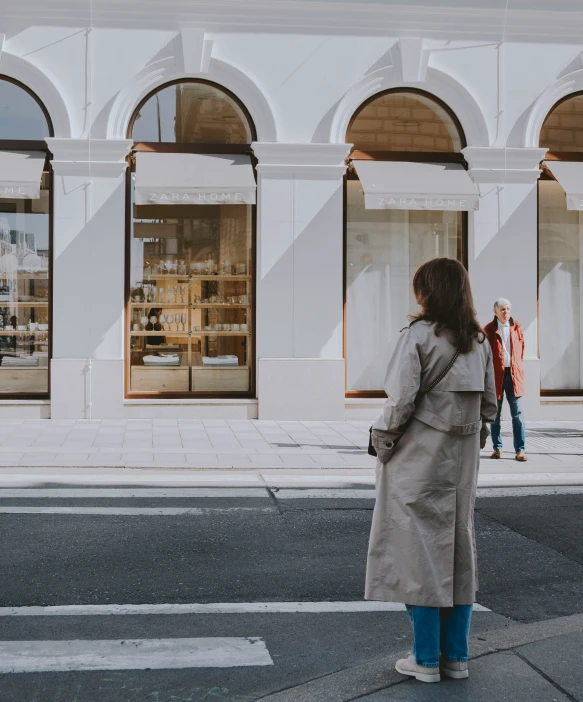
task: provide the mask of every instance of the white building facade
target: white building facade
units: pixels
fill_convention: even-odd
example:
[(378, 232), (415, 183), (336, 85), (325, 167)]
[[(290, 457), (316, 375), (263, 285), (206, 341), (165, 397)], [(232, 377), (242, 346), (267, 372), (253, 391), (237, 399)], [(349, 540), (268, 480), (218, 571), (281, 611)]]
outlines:
[(382, 382), (390, 349), (414, 308), (410, 281), (417, 266), (436, 255), (457, 257), (468, 267), (480, 322), (489, 322), (495, 298), (508, 297), (526, 336), (526, 419), (582, 419), (583, 407), (583, 14), (573, 2), (546, 8), (534, 1), (496, 10), (477, 0), (461, 9), (341, 1), (222, 3), (176, 1), (156, 10), (150, 4), (61, 1), (2, 8), (0, 22), (0, 417), (105, 418), (195, 417), (331, 420), (374, 416), (382, 400)]

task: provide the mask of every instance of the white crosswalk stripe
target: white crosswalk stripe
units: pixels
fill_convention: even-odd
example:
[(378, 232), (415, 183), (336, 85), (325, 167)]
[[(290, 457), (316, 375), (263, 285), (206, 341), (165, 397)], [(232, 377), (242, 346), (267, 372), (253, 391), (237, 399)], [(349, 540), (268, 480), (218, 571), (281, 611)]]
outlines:
[(34, 641), (0, 641), (0, 673), (64, 672), (71, 671), (168, 669), (197, 668), (219, 668), (249, 666), (269, 666), (274, 664), (264, 641), (258, 637), (213, 637), (206, 638), (135, 639), (131, 640), (56, 640)]
[[(220, 614), (329, 613), (374, 612), (398, 612), (407, 610), (402, 603), (358, 600), (352, 601), (290, 602), (194, 603), (174, 604), (170, 603), (150, 604), (65, 605), (45, 606), (0, 607), (0, 617), (67, 616), (153, 615)], [(474, 604), (474, 612), (489, 612), (490, 610), (478, 604)]]
[(201, 515), (221, 513), (250, 512), (264, 512), (271, 513), (276, 512), (275, 507), (230, 507), (226, 508), (166, 507), (103, 507), (93, 506), (89, 507), (77, 506), (0, 506), (0, 514), (36, 514), (85, 515), (98, 515), (151, 516)]

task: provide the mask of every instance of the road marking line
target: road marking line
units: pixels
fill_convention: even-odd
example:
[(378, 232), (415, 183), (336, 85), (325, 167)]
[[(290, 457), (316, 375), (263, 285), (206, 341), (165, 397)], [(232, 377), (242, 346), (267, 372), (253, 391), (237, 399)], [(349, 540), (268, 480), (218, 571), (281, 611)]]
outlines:
[(150, 516), (205, 515), (219, 513), (254, 512), (273, 513), (278, 511), (275, 507), (235, 507), (225, 508), (163, 507), (150, 508), (134, 507), (85, 507), (13, 506), (0, 506), (0, 514), (33, 514), (78, 515), (109, 515), (132, 516)]
[(481, 498), (496, 497), (515, 497), (539, 495), (558, 495), (579, 494), (583, 493), (583, 485), (577, 486), (568, 486), (553, 486), (513, 487), (478, 487), (477, 493), (477, 497)]
[[(66, 605), (44, 606), (0, 607), (0, 616), (82, 616), (139, 615), (223, 614), (291, 613), (340, 613), (363, 612), (393, 612), (406, 610), (405, 605), (400, 603), (358, 600), (358, 601), (334, 602), (330, 601), (314, 602), (269, 602), (223, 603), (151, 604)], [(487, 612), (492, 611), (476, 603), (474, 607), (474, 612)]]
[(64, 672), (69, 671), (171, 669), (209, 667), (214, 668), (273, 665), (273, 661), (262, 638), (256, 637), (214, 637), (208, 638), (112, 640), (0, 641), (0, 673)]
[(52, 488), (42, 489), (32, 488), (0, 489), (0, 499), (15, 498), (128, 498), (140, 497), (151, 498), (175, 498), (258, 497), (269, 498), (266, 488), (194, 488), (80, 488)]
[(375, 488), (363, 489), (352, 489), (348, 488), (330, 489), (311, 488), (301, 489), (281, 488), (283, 489), (274, 490), (273, 494), (278, 499), (284, 500), (289, 499), (369, 499), (374, 500), (376, 493)]

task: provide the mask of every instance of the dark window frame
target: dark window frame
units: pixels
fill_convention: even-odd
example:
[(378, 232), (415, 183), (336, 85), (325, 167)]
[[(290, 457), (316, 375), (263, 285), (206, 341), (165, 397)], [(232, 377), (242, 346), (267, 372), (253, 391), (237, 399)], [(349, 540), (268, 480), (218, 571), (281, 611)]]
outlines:
[[(252, 321), (250, 339), (251, 351), (249, 355), (250, 387), (248, 391), (232, 392), (225, 391), (201, 392), (132, 392), (130, 388), (131, 359), (130, 338), (131, 325), (130, 286), (131, 264), (130, 255), (132, 222), (133, 214), (131, 204), (131, 175), (135, 170), (134, 152), (214, 154), (227, 153), (246, 154), (250, 156), (254, 171), (257, 163), (251, 144), (208, 144), (165, 142), (141, 142), (134, 142), (128, 161), (129, 165), (126, 174), (126, 224), (124, 302), (124, 399), (129, 400), (155, 400), (240, 399), (256, 399), (256, 338), (257, 322), (256, 318), (257, 218), (257, 205), (252, 205), (250, 291), (252, 297), (251, 314)], [(207, 80), (191, 79), (178, 79), (165, 84), (151, 91), (137, 106), (128, 125), (127, 138), (132, 140), (132, 128), (142, 106), (157, 93), (173, 85), (184, 83), (203, 84), (211, 86), (226, 94), (236, 102), (241, 109), (248, 122), (253, 141), (257, 140), (255, 125), (246, 107), (232, 92), (220, 85)]]
[[(0, 151), (44, 151), (46, 155), (44, 170), (49, 172), (49, 210), (48, 214), (49, 220), (48, 245), (49, 258), (48, 283), (49, 298), (48, 311), (48, 322), (49, 326), (48, 335), (48, 381), (47, 392), (39, 393), (4, 393), (0, 391), (0, 401), (23, 400), (50, 400), (51, 392), (51, 365), (53, 345), (53, 223), (54, 175), (51, 163), (52, 155), (49, 150), (47, 143), (43, 140), (17, 140), (0, 138)], [(0, 81), (5, 81), (13, 84), (25, 91), (34, 99), (42, 111), (46, 119), (50, 138), (54, 136), (53, 124), (48, 111), (38, 96), (24, 84), (15, 79), (0, 73)]]
[[(463, 154), (459, 152), (427, 151), (362, 150), (361, 150), (355, 149), (349, 155), (346, 160), (349, 165), (352, 160), (402, 161), (409, 161), (429, 163), (458, 163), (468, 170), (468, 164)], [(343, 356), (345, 363), (345, 399), (363, 399), (386, 398), (386, 394), (383, 390), (369, 391), (346, 390), (347, 368), (347, 335), (346, 312), (347, 288), (347, 180), (358, 180), (357, 174), (349, 166), (343, 180), (343, 332), (342, 336)], [(457, 129), (462, 150), (467, 144), (465, 135), (459, 120), (453, 111), (440, 99), (425, 91), (411, 88), (394, 88), (374, 95), (361, 104), (350, 120), (346, 138), (348, 144), (348, 134), (353, 123), (365, 107), (380, 97), (393, 93), (422, 95), (436, 103), (447, 112)], [(468, 229), (469, 221), (468, 212), (464, 211), (462, 215), (461, 249), (459, 260), (468, 269)]]

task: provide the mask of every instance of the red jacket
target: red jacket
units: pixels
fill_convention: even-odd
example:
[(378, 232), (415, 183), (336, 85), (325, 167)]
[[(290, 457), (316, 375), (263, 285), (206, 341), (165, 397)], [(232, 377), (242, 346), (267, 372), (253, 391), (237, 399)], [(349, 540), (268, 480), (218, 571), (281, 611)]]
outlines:
[[(515, 396), (520, 397), (524, 395), (524, 369), (523, 365), (524, 351), (524, 337), (521, 325), (511, 317), (510, 321), (511, 359), (510, 367)], [(498, 329), (498, 321), (496, 317), (483, 328), (492, 349), (493, 361), (497, 399), (502, 399), (502, 391), (504, 375), (504, 352), (501, 334)]]

